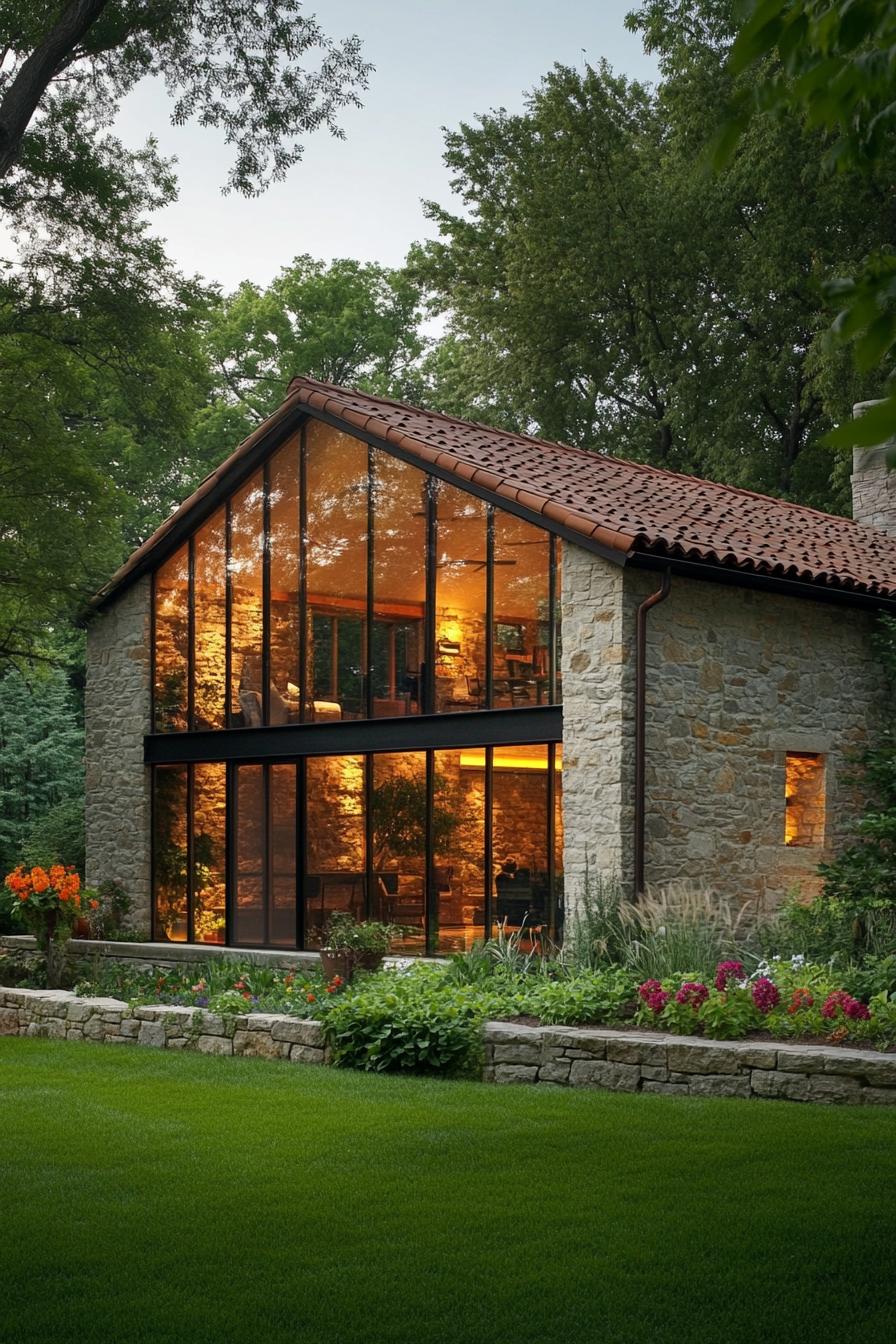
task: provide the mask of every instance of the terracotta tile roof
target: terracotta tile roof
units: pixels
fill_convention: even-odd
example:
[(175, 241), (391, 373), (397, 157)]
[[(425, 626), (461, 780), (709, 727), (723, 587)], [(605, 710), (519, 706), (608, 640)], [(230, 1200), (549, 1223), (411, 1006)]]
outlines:
[(305, 378), (295, 378), (288, 389), (305, 405), (324, 411), (401, 448), (427, 463), (445, 468), (464, 480), (472, 481), (606, 547), (627, 553), (644, 551), (886, 597), (896, 597), (896, 538), (846, 519), (756, 493), (620, 459), (491, 428)]
[(121, 586), (149, 568), (150, 558), (169, 536), (227, 484), (246, 456), (258, 451), (272, 431), (303, 407), (330, 415), (344, 424), (395, 446), (425, 466), (434, 466), (541, 516), (549, 528), (552, 523), (623, 559), (642, 552), (885, 598), (896, 598), (896, 538), (846, 519), (748, 491), (455, 418), (299, 376), (290, 383), (285, 403), (220, 465), (115, 574), (94, 601), (102, 606)]

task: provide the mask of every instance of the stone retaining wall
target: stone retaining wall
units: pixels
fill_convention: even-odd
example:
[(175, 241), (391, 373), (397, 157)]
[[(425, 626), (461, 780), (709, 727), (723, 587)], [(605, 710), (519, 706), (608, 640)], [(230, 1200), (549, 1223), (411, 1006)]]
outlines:
[[(499, 1084), (530, 1084), (705, 1097), (759, 1098), (834, 1104), (896, 1104), (896, 1056), (838, 1048), (775, 1043), (719, 1042), (647, 1032), (637, 1033), (595, 1028), (531, 1027), (491, 1021), (485, 1025), (483, 1081)], [(194, 1051), (208, 1054), (283, 1059), (320, 1066), (331, 1062), (321, 1023), (277, 1014), (249, 1014), (226, 1018), (200, 1009), (162, 1005), (132, 1006), (112, 998), (80, 998), (67, 991), (33, 990), (0, 986), (0, 1036), (23, 1036)]]
[(650, 1032), (636, 1033), (594, 1028), (528, 1027), (504, 1023), (487, 1023), (485, 1029), (485, 1081), (503, 1084), (532, 1084), (705, 1097), (766, 1098), (846, 1104), (896, 1104), (896, 1056), (832, 1047), (744, 1041), (722, 1042)]
[(69, 992), (0, 987), (0, 1036), (23, 1036), (197, 1051), (206, 1054), (250, 1056), (321, 1065), (330, 1062), (320, 1023), (284, 1015), (254, 1014), (226, 1017), (189, 1007), (151, 1005), (134, 1007), (113, 998), (80, 998)]

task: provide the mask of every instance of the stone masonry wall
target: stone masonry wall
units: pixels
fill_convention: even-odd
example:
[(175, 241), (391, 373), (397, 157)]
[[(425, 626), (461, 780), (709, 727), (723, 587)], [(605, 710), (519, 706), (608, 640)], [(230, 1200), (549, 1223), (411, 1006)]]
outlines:
[(896, 1056), (830, 1047), (746, 1041), (722, 1042), (650, 1032), (626, 1032), (595, 1028), (533, 1027), (493, 1022), (486, 1024), (484, 1080), (502, 1084), (536, 1084), (684, 1096), (754, 1098), (838, 1104), (896, 1104)]
[[(861, 801), (848, 777), (849, 757), (868, 741), (882, 708), (883, 676), (872, 649), (873, 615), (852, 608), (673, 576), (670, 597), (648, 615), (646, 799), (646, 879), (654, 887), (682, 880), (735, 901), (773, 907), (797, 884), (807, 896), (817, 887), (816, 866), (853, 833)], [(563, 610), (565, 876), (567, 917), (574, 913), (587, 873), (617, 876), (630, 891), (634, 810), (634, 648), (636, 606), (660, 584), (658, 573), (619, 568), (570, 544), (564, 549)], [(785, 845), (785, 758), (787, 751), (819, 753), (824, 757), (825, 845)]]
[[(874, 616), (852, 608), (674, 577), (670, 597), (648, 616), (646, 877), (651, 885), (684, 878), (734, 900), (772, 908), (797, 884), (806, 896), (818, 889), (817, 865), (852, 835), (862, 802), (849, 775), (849, 757), (868, 742), (883, 705), (883, 674), (872, 648)], [(823, 845), (785, 845), (785, 758), (787, 751), (817, 753), (824, 757), (824, 810)], [(633, 571), (625, 578), (637, 601), (656, 586), (656, 575)]]
[(129, 923), (135, 928), (149, 928), (151, 917), (150, 867), (150, 834), (151, 818), (149, 772), (143, 762), (143, 737), (150, 729), (150, 579), (140, 579), (109, 607), (94, 616), (88, 629), (85, 716), (86, 744), (86, 800), (87, 884), (95, 884), (107, 878), (120, 881), (133, 902)]
[(321, 1065), (329, 1061), (320, 1023), (284, 1015), (258, 1014), (225, 1017), (193, 1008), (164, 1005), (131, 1006), (113, 998), (80, 998), (69, 992), (0, 988), (0, 1036), (27, 1036), (122, 1045), (127, 1044), (174, 1050), (194, 1050), (205, 1054), (250, 1056)]
[(876, 528), (896, 537), (896, 470), (890, 470), (888, 459), (894, 449), (892, 444), (868, 449), (855, 448), (853, 452), (852, 497), (854, 519), (864, 526)]
[(564, 886), (567, 914), (575, 908), (587, 881), (598, 875), (626, 876), (631, 866), (633, 768), (631, 699), (633, 692), (631, 653), (632, 629), (627, 613), (622, 569), (571, 544), (563, 551), (562, 596)]

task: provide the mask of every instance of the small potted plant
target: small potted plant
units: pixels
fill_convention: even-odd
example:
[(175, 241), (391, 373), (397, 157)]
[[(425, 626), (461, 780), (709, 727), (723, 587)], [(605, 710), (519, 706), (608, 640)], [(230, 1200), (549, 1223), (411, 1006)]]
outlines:
[(372, 971), (378, 970), (393, 941), (404, 932), (401, 926), (372, 921), (357, 921), (349, 912), (338, 912), (331, 915), (326, 926), (323, 944), (320, 951), (322, 970), (328, 981), (337, 975), (348, 983), (357, 969)]
[(46, 959), (46, 979), (48, 988), (59, 988), (62, 980), (66, 942), (71, 935), (72, 926), (82, 911), (80, 879), (74, 867), (55, 864), (46, 869), (37, 865), (28, 870), (19, 865), (4, 881), (9, 905), (14, 915), (34, 933), (39, 949)]

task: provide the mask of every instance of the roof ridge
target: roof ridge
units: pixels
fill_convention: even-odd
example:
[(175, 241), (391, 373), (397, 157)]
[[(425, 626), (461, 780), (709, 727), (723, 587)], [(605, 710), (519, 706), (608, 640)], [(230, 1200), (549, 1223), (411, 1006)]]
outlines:
[[(469, 420), (356, 388), (348, 388), (304, 375), (296, 375), (288, 385), (288, 393), (298, 383), (331, 390), (338, 395), (350, 392), (388, 406), (437, 418), (456, 426), (474, 427), (547, 449), (561, 449), (589, 459), (598, 458), (605, 462), (618, 464), (647, 474), (696, 483), (760, 501), (771, 501), (783, 507), (824, 519), (833, 520), (858, 528), (859, 524), (847, 515), (833, 513), (778, 496), (649, 463), (645, 463), (568, 443), (495, 427), (482, 422)], [(457, 457), (451, 449), (442, 449), (448, 454)]]

